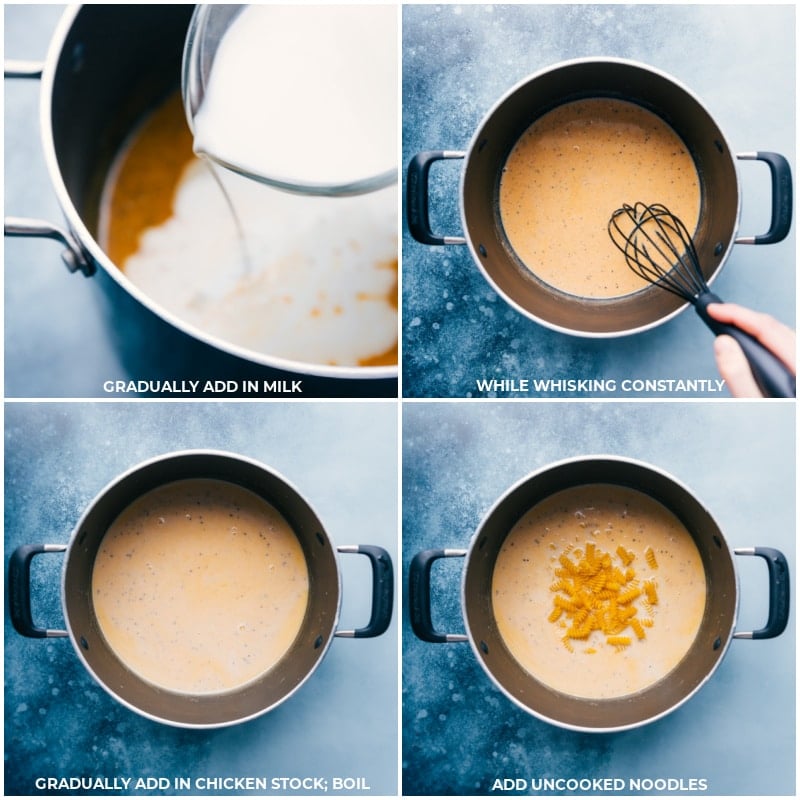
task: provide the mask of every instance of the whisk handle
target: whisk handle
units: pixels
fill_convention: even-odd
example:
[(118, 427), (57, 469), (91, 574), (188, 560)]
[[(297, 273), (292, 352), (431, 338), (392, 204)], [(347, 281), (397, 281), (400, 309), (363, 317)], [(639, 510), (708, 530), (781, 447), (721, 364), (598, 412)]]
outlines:
[(698, 297), (695, 306), (698, 314), (712, 331), (718, 335), (729, 335), (738, 343), (745, 355), (756, 383), (764, 396), (772, 398), (796, 397), (796, 379), (785, 364), (755, 338), (741, 329), (730, 324), (719, 322), (708, 314), (707, 306), (712, 303), (722, 303), (721, 299), (711, 292), (707, 292)]

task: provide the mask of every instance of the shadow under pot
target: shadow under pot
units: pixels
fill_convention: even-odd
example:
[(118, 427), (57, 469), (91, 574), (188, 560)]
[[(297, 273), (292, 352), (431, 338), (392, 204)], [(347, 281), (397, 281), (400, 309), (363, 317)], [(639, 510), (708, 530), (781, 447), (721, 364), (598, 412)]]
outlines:
[[(565, 186), (557, 198), (562, 210), (553, 213), (562, 226), (554, 235), (535, 228), (536, 254), (524, 257), (512, 243), (508, 225), (501, 212), (501, 185), (510, 155), (528, 130), (550, 112), (563, 112), (568, 104), (602, 100), (653, 114), (660, 127), (676, 135), (693, 163), (699, 184), (699, 213), (694, 238), (706, 283), (712, 284), (735, 244), (766, 244), (779, 242), (789, 234), (792, 215), (792, 183), (790, 165), (781, 154), (766, 152), (734, 154), (719, 127), (699, 99), (673, 78), (644, 64), (620, 59), (588, 58), (558, 63), (526, 78), (499, 99), (478, 126), (466, 151), (438, 150), (420, 152), (410, 160), (407, 176), (407, 219), (410, 233), (418, 242), (429, 245), (468, 245), (472, 258), (490, 285), (515, 309), (537, 323), (563, 333), (586, 337), (614, 337), (640, 332), (664, 323), (688, 305), (684, 298), (643, 282), (604, 294), (590, 291), (590, 282), (600, 282), (597, 253), (607, 245), (622, 276), (631, 279), (624, 257), (615, 250), (604, 230), (613, 211), (626, 203), (667, 203), (664, 197), (613, 197), (607, 210), (603, 209), (596, 233), (601, 239), (582, 241), (580, 221), (598, 212), (599, 175), (626, 175), (625, 187), (642, 167), (616, 153), (610, 169), (598, 161), (576, 163), (575, 170), (597, 185), (582, 201), (575, 200), (586, 188)], [(741, 204), (736, 159), (761, 160), (769, 166), (772, 186), (772, 211), (769, 231), (757, 236), (742, 236), (737, 233)], [(463, 235), (447, 236), (431, 231), (428, 187), (431, 165), (443, 159), (462, 159), (459, 204)], [(561, 264), (566, 245), (583, 247), (580, 256)], [(560, 163), (574, 157), (584, 159), (578, 144), (564, 150)], [(521, 176), (528, 191), (534, 185), (539, 164)], [(539, 192), (520, 215), (526, 218), (542, 204)], [(583, 283), (569, 286), (560, 283), (564, 274), (574, 271)], [(557, 187), (561, 167), (552, 168)], [(652, 163), (665, 163), (647, 150)], [(542, 193), (549, 191), (550, 180), (543, 182)], [(565, 181), (571, 170), (563, 169)]]
[[(138, 465), (109, 484), (86, 509), (67, 545), (38, 544), (18, 546), (9, 561), (10, 619), (18, 632), (31, 638), (69, 637), (81, 661), (96, 681), (117, 701), (151, 720), (185, 728), (212, 728), (236, 724), (264, 714), (293, 695), (319, 665), (334, 637), (366, 638), (382, 635), (390, 625), (393, 603), (393, 566), (388, 552), (375, 545), (334, 546), (312, 507), (285, 479), (259, 463), (237, 455), (214, 451), (186, 451), (165, 455)], [(30, 562), (37, 554), (66, 551), (62, 580), (62, 607), (67, 630), (38, 628), (31, 617)], [(337, 552), (364, 554), (371, 563), (373, 586), (371, 616), (366, 627), (355, 630), (337, 630), (342, 592)]]
[[(712, 516), (685, 486), (663, 471), (642, 462), (608, 455), (567, 460), (550, 465), (522, 480), (497, 501), (477, 529), (468, 549), (437, 549), (420, 552), (412, 560), (409, 575), (410, 622), (418, 638), (431, 643), (469, 642), (477, 660), (497, 687), (520, 708), (552, 725), (584, 732), (614, 732), (641, 726), (667, 715), (692, 697), (713, 675), (733, 638), (769, 639), (783, 633), (789, 616), (789, 576), (786, 558), (776, 549), (762, 547), (730, 549)], [(432, 625), (430, 585), (432, 563), (445, 557), (465, 557), (460, 600), (466, 634), (441, 633)], [(735, 631), (740, 590), (733, 555), (759, 556), (768, 564), (769, 614), (765, 628), (750, 632)]]

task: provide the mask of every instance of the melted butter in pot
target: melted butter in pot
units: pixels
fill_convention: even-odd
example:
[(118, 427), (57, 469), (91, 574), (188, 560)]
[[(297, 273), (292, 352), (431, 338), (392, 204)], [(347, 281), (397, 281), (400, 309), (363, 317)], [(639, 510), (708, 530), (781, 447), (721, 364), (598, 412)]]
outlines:
[(627, 202), (661, 203), (683, 221), (690, 233), (696, 230), (700, 212), (700, 184), (695, 164), (684, 142), (659, 116), (634, 103), (610, 98), (588, 98), (560, 105), (534, 122), (515, 144), (504, 166), (499, 191), (500, 216), (508, 241), (525, 268), (549, 285), (573, 295), (595, 298), (619, 297), (645, 288), (648, 284), (628, 267), (624, 258), (611, 241), (606, 228), (613, 212)]
[[(492, 605), (499, 632), (510, 653), (525, 670), (541, 682), (562, 693), (582, 698), (599, 699), (622, 697), (644, 689), (665, 677), (684, 657), (694, 642), (705, 611), (706, 589), (705, 573), (694, 539), (673, 513), (646, 495), (626, 487), (594, 484), (563, 490), (535, 505), (513, 526), (498, 554), (492, 578)], [(632, 570), (625, 585), (598, 588), (598, 617), (634, 608), (644, 636), (640, 639), (630, 627), (608, 634), (595, 629), (587, 637), (569, 639), (567, 633), (576, 616), (553, 614), (555, 598), (568, 599), (558, 587), (566, 558), (577, 564), (588, 546), (609, 556), (622, 572)], [(591, 576), (568, 581), (585, 596), (590, 594)], [(635, 594), (641, 592), (632, 602), (626, 602), (625, 593)], [(647, 603), (652, 584), (654, 604)], [(630, 640), (618, 647), (618, 638)]]
[(163, 689), (184, 694), (222, 693), (245, 686), (272, 668), (290, 648), (300, 629), (307, 608), (309, 577), (303, 550), (293, 530), (275, 508), (252, 492), (226, 482), (207, 479), (180, 480), (153, 490), (138, 498), (115, 519), (103, 538), (93, 566), (92, 597), (95, 613), (104, 638), (117, 657), (142, 679)]
[(150, 114), (125, 147), (123, 156), (118, 158), (107, 180), (101, 213), (100, 242), (113, 262), (121, 266), (139, 250), (139, 240), (144, 231), (165, 224), (172, 216), (175, 191), (185, 170), (196, 159), (192, 151), (192, 136), (187, 126), (180, 95), (173, 95)]

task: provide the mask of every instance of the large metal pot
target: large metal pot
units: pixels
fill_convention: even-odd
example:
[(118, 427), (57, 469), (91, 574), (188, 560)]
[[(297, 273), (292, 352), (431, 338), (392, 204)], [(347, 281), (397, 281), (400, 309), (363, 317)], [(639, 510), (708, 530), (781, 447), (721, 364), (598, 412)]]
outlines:
[[(9, 604), (12, 623), (21, 635), (36, 638), (69, 637), (81, 661), (92, 676), (116, 700), (145, 717), (179, 727), (210, 728), (231, 725), (259, 716), (286, 700), (312, 675), (335, 637), (364, 638), (382, 635), (390, 624), (393, 605), (393, 569), (389, 553), (374, 545), (333, 546), (321, 522), (306, 500), (285, 479), (258, 462), (225, 452), (195, 450), (168, 454), (136, 466), (106, 486), (84, 512), (67, 544), (39, 544), (18, 546), (9, 560)], [(90, 589), (94, 560), (106, 530), (121, 511), (142, 494), (170, 482), (190, 478), (210, 478), (234, 483), (263, 497), (283, 515), (301, 543), (309, 574), (308, 605), (301, 628), (289, 650), (273, 668), (249, 685), (224, 693), (192, 695), (168, 691), (150, 684), (134, 674), (107, 644), (97, 623)], [(66, 551), (62, 580), (62, 602), (66, 630), (45, 629), (34, 624), (31, 611), (30, 562), (38, 554)], [(373, 581), (371, 617), (366, 627), (356, 630), (337, 630), (342, 587), (336, 553), (361, 553), (370, 559)]]
[[(5, 77), (41, 78), (40, 124), (46, 164), (67, 224), (66, 228), (43, 221), (10, 217), (5, 220), (5, 235), (48, 237), (65, 244), (63, 258), (69, 270), (96, 277), (109, 301), (111, 328), (134, 377), (194, 377), (209, 378), (266, 376), (272, 378), (307, 376), (303, 393), (333, 396), (396, 396), (397, 366), (370, 366), (356, 367), (306, 363), (249, 350), (208, 334), (178, 319), (142, 293), (109, 258), (97, 242), (101, 191), (117, 152), (144, 115), (171, 93), (179, 90), (183, 47), (193, 5), (87, 5), (70, 7), (59, 22), (44, 63), (7, 63)], [(165, 362), (160, 372), (151, 366), (161, 358)]]
[[(521, 480), (499, 499), (481, 522), (467, 549), (439, 549), (420, 552), (412, 560), (409, 576), (410, 622), (419, 639), (437, 643), (467, 641), (487, 675), (508, 698), (532, 715), (560, 727), (589, 732), (611, 732), (637, 727), (661, 718), (687, 701), (710, 679), (734, 638), (766, 639), (780, 635), (786, 626), (789, 613), (789, 578), (786, 558), (777, 550), (763, 547), (730, 549), (711, 515), (686, 487), (665, 472), (642, 462), (611, 456), (591, 456), (562, 461), (546, 467)], [(507, 534), (524, 513), (541, 500), (563, 489), (591, 483), (609, 483), (637, 489), (658, 501), (674, 513), (693, 536), (704, 567), (707, 590), (706, 604), (701, 626), (686, 655), (670, 673), (646, 689), (620, 698), (594, 700), (571, 696), (552, 689), (523, 669), (505, 646), (493, 614), (491, 586), (495, 562)], [(435, 631), (431, 619), (430, 572), (433, 562), (444, 557), (466, 557), (461, 589), (461, 604), (466, 634), (451, 634)], [(735, 632), (739, 598), (738, 580), (733, 555), (752, 555), (764, 559), (769, 569), (769, 616), (765, 628), (750, 632)]]
[[(782, 241), (790, 230), (792, 214), (792, 184), (789, 164), (783, 156), (769, 151), (734, 155), (719, 127), (702, 104), (688, 89), (666, 74), (636, 62), (609, 58), (587, 58), (558, 63), (525, 79), (503, 96), (481, 121), (466, 152), (437, 150), (418, 153), (409, 164), (407, 180), (407, 216), (410, 233), (419, 242), (431, 245), (466, 244), (484, 277), (507, 302), (530, 319), (564, 333), (589, 337), (610, 337), (640, 332), (665, 322), (687, 306), (684, 300), (652, 286), (618, 298), (598, 299), (579, 297), (559, 290), (538, 279), (524, 266), (507, 239), (500, 219), (498, 198), (500, 178), (507, 157), (523, 132), (538, 118), (560, 104), (587, 97), (613, 97), (635, 102), (663, 118), (682, 137), (695, 163), (701, 181), (701, 214), (695, 240), (706, 279), (712, 283), (736, 243), (765, 244)], [(740, 189), (735, 159), (757, 159), (768, 163), (772, 180), (772, 217), (769, 231), (759, 236), (736, 236), (740, 212)], [(427, 179), (432, 163), (444, 159), (463, 159), (460, 187), (460, 210), (464, 236), (441, 236), (430, 230)], [(620, 198), (620, 203), (637, 200)]]

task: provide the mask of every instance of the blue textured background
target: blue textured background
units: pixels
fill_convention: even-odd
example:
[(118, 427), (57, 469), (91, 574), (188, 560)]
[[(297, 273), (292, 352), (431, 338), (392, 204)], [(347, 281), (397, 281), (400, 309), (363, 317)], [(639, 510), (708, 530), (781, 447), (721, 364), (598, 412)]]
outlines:
[[(796, 586), (794, 405), (787, 403), (539, 403), (405, 403), (403, 410), (403, 573), (416, 552), (430, 548), (466, 548), (487, 511), (510, 487), (537, 468), (567, 457), (601, 452), (639, 458), (676, 476), (709, 509), (731, 547), (773, 546), (784, 551)], [(405, 612), (403, 631), (403, 791), (408, 794), (489, 794), (495, 778), (706, 778), (710, 795), (795, 794), (795, 614), (783, 636), (767, 641), (735, 640), (709, 682), (692, 698), (667, 717), (642, 728), (615, 734), (580, 734), (551, 726), (522, 711), (495, 688), (466, 643), (428, 644), (414, 638)], [(438, 630), (456, 634), (465, 631), (460, 608), (460, 584), (464, 559), (438, 560), (432, 570), (433, 621)], [(758, 558), (736, 557), (735, 562), (740, 581), (739, 631), (762, 627), (767, 611), (766, 569)]]
[[(403, 10), (403, 165), (421, 150), (465, 150), (484, 116), (505, 92), (529, 74), (567, 58), (614, 55), (647, 63), (674, 76), (702, 100), (735, 151), (774, 150), (795, 161), (795, 6), (755, 5), (427, 5), (407, 5)], [(464, 246), (430, 247), (416, 243), (403, 227), (403, 394), (407, 397), (477, 397), (476, 380), (483, 378), (718, 378), (712, 355), (712, 336), (691, 310), (650, 332), (613, 340), (586, 340), (550, 331), (513, 310), (486, 282)], [(795, 324), (795, 242), (793, 233), (781, 244), (759, 247), (735, 246), (714, 287), (721, 298), (765, 310), (791, 326)], [(459, 185), (462, 160), (437, 163), (430, 172), (431, 222), (436, 233), (460, 236)], [(760, 234), (768, 228), (770, 201), (768, 173), (765, 166), (742, 161), (739, 166), (742, 200), (740, 235)], [(518, 391), (497, 396), (523, 396)]]

